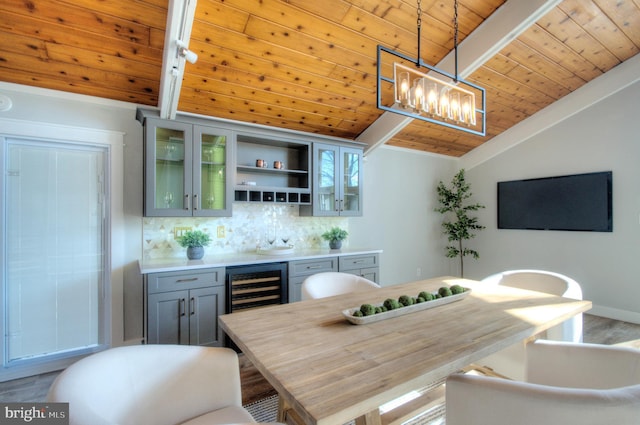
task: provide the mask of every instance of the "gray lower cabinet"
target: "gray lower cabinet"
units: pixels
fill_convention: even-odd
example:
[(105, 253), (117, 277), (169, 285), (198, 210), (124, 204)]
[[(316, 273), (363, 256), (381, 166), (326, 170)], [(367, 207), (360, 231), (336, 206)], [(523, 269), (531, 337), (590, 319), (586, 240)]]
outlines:
[(218, 324), (218, 315), (224, 313), (225, 288), (224, 275), (224, 268), (216, 268), (199, 271), (155, 273), (147, 275), (147, 344), (175, 344), (213, 346), (224, 346), (224, 335)]
[(289, 302), (301, 301), (301, 287), (303, 282), (307, 277), (317, 273), (326, 272), (338, 272), (338, 256), (333, 257), (328, 257), (310, 260), (302, 260), (290, 261), (288, 265), (288, 288)]
[(372, 254), (357, 255), (341, 256), (339, 258), (339, 264), (338, 268), (340, 272), (349, 273), (363, 277), (374, 282), (379, 283), (379, 254)]
[(301, 301), (301, 289), (303, 281), (309, 276), (317, 273), (326, 272), (343, 272), (358, 275), (375, 282), (379, 284), (379, 256), (376, 252), (372, 254), (349, 255), (330, 257), (308, 260), (299, 260), (289, 262), (289, 302)]

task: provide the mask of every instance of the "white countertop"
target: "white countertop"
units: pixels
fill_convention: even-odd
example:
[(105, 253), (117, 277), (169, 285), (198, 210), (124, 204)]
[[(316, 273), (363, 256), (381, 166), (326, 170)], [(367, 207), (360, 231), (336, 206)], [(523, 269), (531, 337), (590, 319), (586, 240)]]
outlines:
[(298, 260), (315, 259), (326, 257), (353, 255), (359, 255), (377, 253), (382, 253), (381, 249), (362, 249), (347, 248), (339, 250), (319, 249), (303, 249), (294, 251), (292, 254), (284, 255), (266, 255), (253, 252), (205, 256), (200, 260), (188, 260), (185, 253), (185, 258), (171, 258), (147, 260), (139, 260), (139, 266), (141, 274), (201, 269), (203, 268), (226, 267), (254, 264), (259, 264), (277, 262), (286, 262)]

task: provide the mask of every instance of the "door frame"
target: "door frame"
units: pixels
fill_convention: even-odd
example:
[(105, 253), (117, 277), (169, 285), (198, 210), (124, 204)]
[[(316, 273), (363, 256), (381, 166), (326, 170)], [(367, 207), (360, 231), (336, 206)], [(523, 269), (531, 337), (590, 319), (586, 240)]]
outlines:
[[(123, 177), (124, 179), (123, 154), (124, 132), (101, 130), (14, 119), (0, 118), (0, 141), (2, 145), (0, 152), (0, 168), (4, 170), (6, 138), (38, 140), (57, 143), (71, 143), (98, 146), (106, 149), (106, 172), (108, 176), (105, 182), (105, 207), (107, 211), (105, 223), (105, 269), (111, 272), (105, 275), (109, 278), (104, 287), (105, 313), (102, 319), (104, 323), (100, 330), (104, 335), (103, 344), (83, 352), (75, 352), (71, 355), (58, 354), (49, 359), (41, 361), (22, 362), (9, 366), (5, 365), (5, 338), (0, 339), (0, 349), (2, 353), (0, 364), (0, 382), (62, 369), (84, 356), (109, 347), (114, 344), (121, 345), (123, 340), (123, 295), (124, 240)], [(6, 271), (5, 262), (4, 242), (0, 246), (0, 268)], [(0, 309), (4, 323), (4, 289), (0, 293)], [(4, 237), (6, 222), (3, 214), (0, 230), (0, 236)], [(0, 173), (0, 187), (5, 188), (4, 173)]]

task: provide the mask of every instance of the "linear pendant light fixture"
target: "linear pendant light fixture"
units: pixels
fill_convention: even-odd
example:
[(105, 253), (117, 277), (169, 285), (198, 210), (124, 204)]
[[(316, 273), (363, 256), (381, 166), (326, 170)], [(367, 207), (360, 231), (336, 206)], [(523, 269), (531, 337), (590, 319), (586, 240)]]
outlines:
[[(417, 0), (417, 13), (418, 57), (415, 59), (380, 45), (377, 50), (377, 105), (379, 109), (399, 114), (473, 134), (482, 136), (486, 136), (486, 107), (485, 90), (479, 86), (460, 78), (458, 74), (457, 42), (458, 36), (458, 0), (454, 1), (454, 37), (455, 75), (426, 64), (420, 57), (421, 29), (421, 0)], [(394, 59), (392, 76), (389, 67), (382, 62), (390, 55)], [(388, 75), (382, 75), (386, 69)]]

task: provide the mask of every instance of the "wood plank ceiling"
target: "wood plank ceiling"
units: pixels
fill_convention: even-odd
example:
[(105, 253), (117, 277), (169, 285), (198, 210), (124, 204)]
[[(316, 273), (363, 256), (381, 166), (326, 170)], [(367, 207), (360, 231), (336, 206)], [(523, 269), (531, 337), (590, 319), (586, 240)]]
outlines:
[[(415, 0), (198, 0), (190, 47), (200, 57), (196, 64), (187, 64), (178, 109), (182, 111), (354, 139), (383, 113), (376, 106), (376, 45), (381, 44), (411, 56), (417, 56)], [(0, 80), (153, 106), (157, 106), (168, 0), (3, 0), (0, 5)], [(637, 54), (640, 48), (640, 0), (564, 0), (470, 75), (467, 79), (487, 89), (487, 136), (483, 138), (415, 120), (386, 143), (396, 146), (454, 156), (462, 155)], [(435, 65), (453, 49), (453, 0), (422, 0), (422, 59)], [(503, 4), (504, 0), (459, 0), (459, 39), (460, 43)]]

